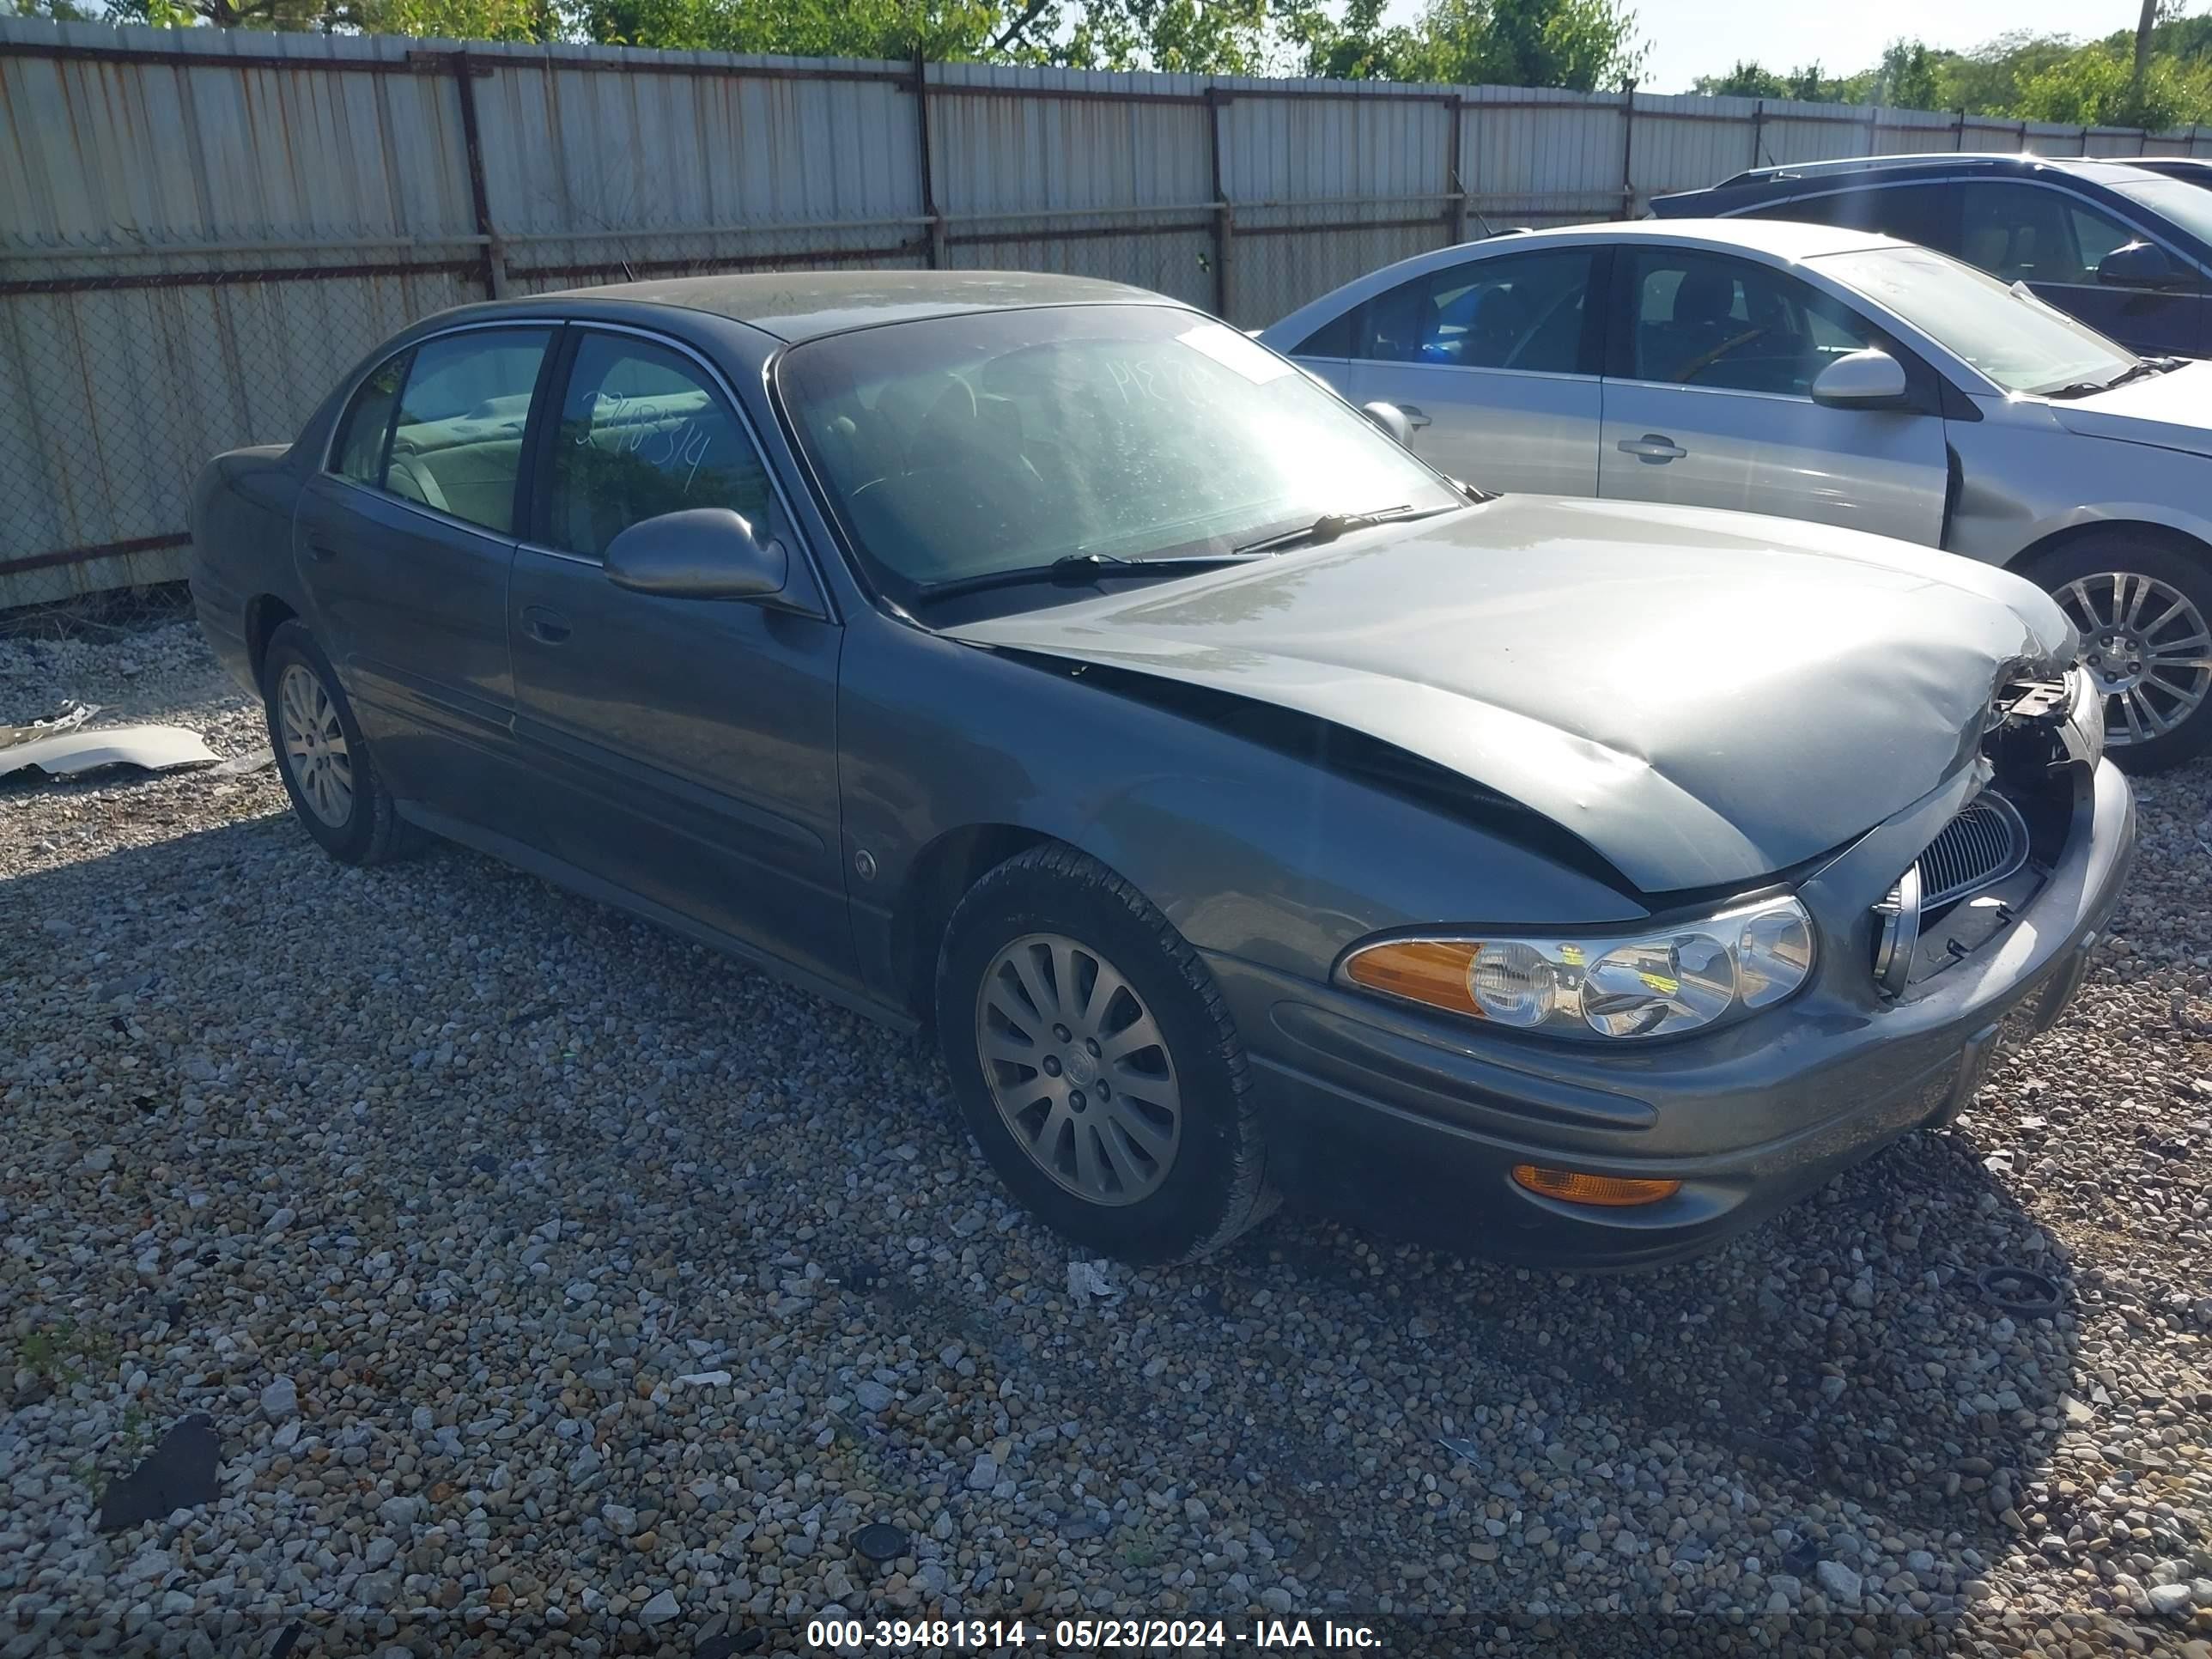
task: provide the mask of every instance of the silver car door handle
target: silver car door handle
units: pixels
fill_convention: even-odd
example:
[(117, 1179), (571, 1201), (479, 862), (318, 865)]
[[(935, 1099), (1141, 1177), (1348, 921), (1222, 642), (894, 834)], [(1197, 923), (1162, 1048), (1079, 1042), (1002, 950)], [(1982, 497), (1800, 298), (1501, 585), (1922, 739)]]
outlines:
[(1397, 406), (1407, 419), (1409, 426), (1415, 430), (1431, 425), (1431, 418), (1417, 406), (1401, 404)]
[(1623, 439), (1616, 446), (1621, 453), (1635, 456), (1647, 463), (1660, 464), (1685, 456), (1688, 452), (1663, 434), (1647, 434), (1639, 439)]

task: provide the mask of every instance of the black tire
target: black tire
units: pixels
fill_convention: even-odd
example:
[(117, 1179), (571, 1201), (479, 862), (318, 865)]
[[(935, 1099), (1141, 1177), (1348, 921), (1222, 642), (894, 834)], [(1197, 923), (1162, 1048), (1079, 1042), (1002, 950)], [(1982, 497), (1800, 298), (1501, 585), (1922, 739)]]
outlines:
[[(2083, 635), (2085, 659), (2102, 649), (2083, 605), (2108, 617), (2114, 607), (2109, 585), (2100, 586), (2099, 579), (2118, 575), (2150, 578), (2194, 606), (2196, 622), (2185, 617), (2148, 636), (2150, 648), (2185, 640), (2212, 622), (2212, 562), (2201, 553), (2148, 532), (2116, 529), (2087, 535), (2021, 566), (2019, 572), (2055, 596)], [(2191, 673), (2183, 684), (2203, 695), (2193, 711), (2170, 731), (2138, 739), (2130, 733), (2122, 696), (2107, 696), (2107, 754), (2114, 762), (2136, 775), (2160, 772), (2194, 758), (2212, 746), (2212, 668)], [(2154, 685), (2138, 693), (2137, 723), (2148, 728), (2142, 708), (2169, 714), (2177, 703)], [(2147, 605), (2136, 619), (2139, 625), (2155, 619), (2154, 608)], [(2197, 653), (2212, 661), (2212, 651)]]
[[(963, 897), (950, 920), (938, 961), (934, 994), (937, 1033), (960, 1109), (976, 1142), (1006, 1186), (1042, 1220), (1067, 1238), (1103, 1255), (1139, 1264), (1190, 1261), (1218, 1250), (1271, 1212), (1278, 1200), (1265, 1176), (1265, 1147), (1243, 1048), (1212, 977), (1197, 953), (1139, 891), (1099, 862), (1061, 844), (1031, 848), (988, 872)], [(1007, 947), (1033, 933), (1062, 934), (1108, 961), (1156, 1024), (1181, 1097), (1179, 1136), (1155, 1188), (1132, 1202), (1092, 1202), (1049, 1175), (1002, 1116), (985, 1071), (980, 1013), (987, 974)]]
[[(297, 818), (313, 839), (336, 860), (368, 866), (406, 855), (421, 845), (421, 836), (399, 818), (335, 672), (307, 629), (297, 621), (286, 621), (272, 633), (260, 672), (266, 726), (278, 769)], [(289, 750), (278, 705), (286, 671), (304, 670), (325, 694), (343, 737), (349, 770), (350, 806), (340, 822), (329, 822), (308, 799)]]

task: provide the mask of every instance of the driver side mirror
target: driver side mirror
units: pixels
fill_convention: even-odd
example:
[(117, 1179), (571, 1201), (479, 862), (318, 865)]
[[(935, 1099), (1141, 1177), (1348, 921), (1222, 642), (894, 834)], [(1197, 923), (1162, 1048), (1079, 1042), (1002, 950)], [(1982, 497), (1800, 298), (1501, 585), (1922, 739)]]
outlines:
[(1361, 412), (1376, 427), (1402, 447), (1410, 447), (1413, 430), (1412, 422), (1401, 410), (1391, 403), (1377, 400), (1363, 404)]
[(1835, 408), (1876, 409), (1901, 407), (1908, 399), (1908, 380), (1903, 366), (1886, 351), (1870, 348), (1848, 353), (1833, 360), (1814, 378), (1809, 389), (1811, 398), (1817, 404)]
[(2163, 249), (2152, 242), (2137, 240), (2108, 252), (2095, 269), (2097, 280), (2103, 284), (2125, 288), (2160, 289), (2186, 286), (2190, 277)]
[(727, 507), (699, 507), (670, 513), (636, 522), (617, 534), (607, 546), (603, 560), (607, 577), (617, 586), (630, 591), (670, 598), (768, 599), (781, 592), (787, 579), (788, 556), (781, 541), (760, 539), (751, 522)]

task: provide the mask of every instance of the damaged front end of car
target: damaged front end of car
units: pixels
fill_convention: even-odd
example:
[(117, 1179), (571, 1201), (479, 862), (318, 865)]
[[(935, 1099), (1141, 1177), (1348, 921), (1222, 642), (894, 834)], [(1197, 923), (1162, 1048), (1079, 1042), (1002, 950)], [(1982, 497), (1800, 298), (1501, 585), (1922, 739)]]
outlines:
[(2002, 938), (2045, 888), (2076, 831), (2105, 745), (2101, 702), (2088, 671), (2077, 666), (2059, 673), (2008, 677), (1993, 695), (1980, 746), (1976, 786), (1955, 814), (1905, 869), (1875, 908), (1871, 966), (1877, 990), (1888, 1001), (1909, 1000)]

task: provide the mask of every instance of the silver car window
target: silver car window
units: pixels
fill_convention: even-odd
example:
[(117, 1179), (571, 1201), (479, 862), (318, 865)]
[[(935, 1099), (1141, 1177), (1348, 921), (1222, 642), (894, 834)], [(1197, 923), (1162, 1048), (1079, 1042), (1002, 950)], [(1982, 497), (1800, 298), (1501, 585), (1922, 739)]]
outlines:
[(1842, 303), (1781, 270), (1753, 262), (1692, 251), (1665, 248), (1638, 250), (1632, 254), (1627, 345), (1631, 379), (1788, 396), (1808, 396), (1812, 383), (1833, 359), (1875, 343), (1874, 335)]
[(1820, 272), (1895, 314), (2009, 392), (2034, 393), (2078, 383), (2109, 380), (2137, 362), (2132, 354), (2100, 333), (1981, 271), (1939, 254), (1917, 248), (1884, 247), (1820, 256), (1808, 262)]

